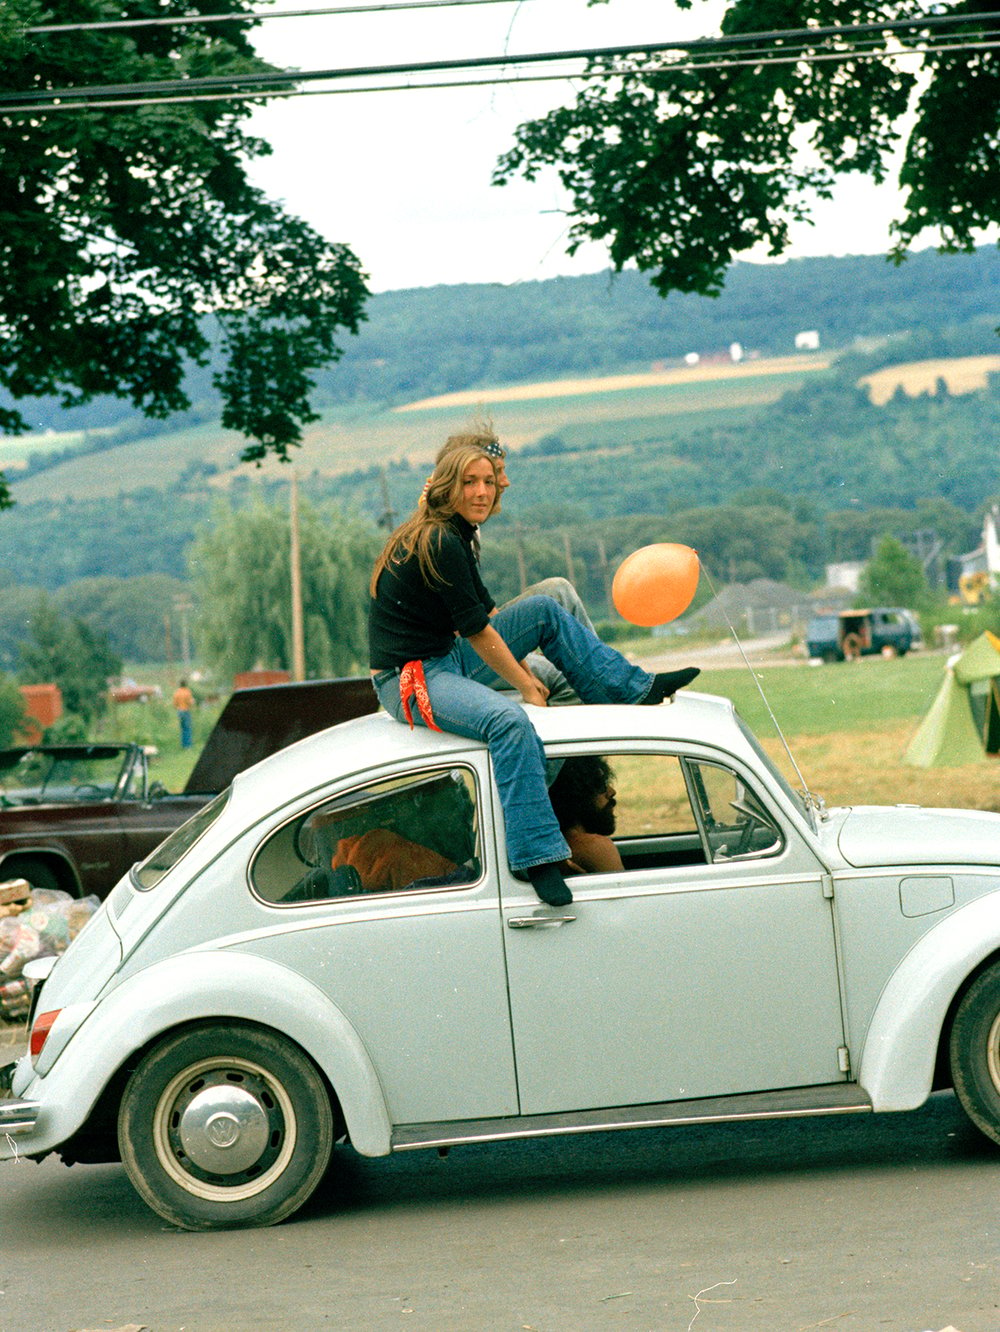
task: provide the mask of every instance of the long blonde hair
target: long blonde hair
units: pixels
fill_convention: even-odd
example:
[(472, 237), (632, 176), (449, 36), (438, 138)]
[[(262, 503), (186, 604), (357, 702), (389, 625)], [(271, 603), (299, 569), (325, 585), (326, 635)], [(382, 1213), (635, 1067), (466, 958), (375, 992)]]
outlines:
[[(392, 533), (375, 564), (370, 584), (370, 593), (374, 596), (380, 575), (390, 563), (402, 563), (416, 555), (424, 581), (430, 583), (443, 581), (434, 561), (434, 552), (439, 546), (443, 530), (456, 512), (463, 495), (464, 473), (471, 463), (486, 459), (490, 464), (496, 481), (496, 461), (483, 450), (477, 436), (469, 436), (469, 442), (446, 446), (435, 466), (421, 503), (410, 517)], [(500, 490), (497, 484), (490, 515), (499, 508)]]

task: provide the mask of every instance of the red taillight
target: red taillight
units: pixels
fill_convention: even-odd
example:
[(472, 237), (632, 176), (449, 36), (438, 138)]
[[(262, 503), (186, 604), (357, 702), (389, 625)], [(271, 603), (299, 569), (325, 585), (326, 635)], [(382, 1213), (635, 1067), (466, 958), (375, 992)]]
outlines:
[(61, 1010), (52, 1010), (38, 1015), (35, 1019), (31, 1032), (29, 1050), (32, 1059), (36, 1059), (41, 1053), (52, 1027), (60, 1014)]

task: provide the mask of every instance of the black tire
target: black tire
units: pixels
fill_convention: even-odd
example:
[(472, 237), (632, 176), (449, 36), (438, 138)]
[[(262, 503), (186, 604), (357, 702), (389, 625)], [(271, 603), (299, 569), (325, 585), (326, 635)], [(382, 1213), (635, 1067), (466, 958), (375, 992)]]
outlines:
[(1000, 1143), (1000, 965), (994, 965), (975, 980), (963, 998), (956, 1013), (950, 1036), (950, 1063), (954, 1088), (964, 1110), (975, 1125), (994, 1142)]
[(164, 1041), (144, 1059), (128, 1081), (120, 1108), (118, 1135), (122, 1158), (133, 1185), (150, 1207), (166, 1220), (189, 1231), (273, 1225), (289, 1216), (310, 1197), (329, 1165), (334, 1139), (334, 1116), (326, 1086), (312, 1062), (294, 1045), (274, 1033), (248, 1026), (203, 1026), (188, 1029)]
[[(0, 879), (25, 878), (33, 888), (48, 890), (57, 890), (63, 887), (55, 871), (43, 862), (31, 857), (13, 857), (5, 861), (0, 869)], [(75, 885), (70, 891), (76, 896)]]

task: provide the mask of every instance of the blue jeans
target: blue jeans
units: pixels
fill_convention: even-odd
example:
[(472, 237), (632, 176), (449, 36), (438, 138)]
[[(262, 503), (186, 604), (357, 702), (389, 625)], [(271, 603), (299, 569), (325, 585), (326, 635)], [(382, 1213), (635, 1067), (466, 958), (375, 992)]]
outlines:
[(193, 729), (192, 716), (189, 710), (178, 710), (177, 714), (179, 722), (180, 732), (180, 741), (182, 748), (192, 747), (193, 743)]
[[(594, 626), (576, 589), (566, 578), (552, 577), (535, 583), (523, 593), (507, 602), (505, 606), (514, 604), (534, 595), (544, 595), (552, 598), (570, 614), (593, 632)], [(531, 653), (528, 659), (528, 665), (532, 672), (549, 691), (548, 705), (556, 703), (579, 703), (578, 698), (561, 672), (544, 657), (537, 653)], [(497, 687), (509, 692), (513, 688), (504, 681), (498, 680)]]
[[(509, 864), (516, 870), (567, 859), (570, 851), (553, 812), (546, 788), (544, 749), (530, 719), (530, 710), (493, 688), (499, 678), (482, 660), (465, 639), (456, 638), (454, 647), (445, 656), (424, 660), (423, 667), (435, 722), (442, 730), (485, 742), (489, 749), (504, 815)], [(559, 669), (584, 703), (639, 703), (652, 687), (652, 676), (609, 647), (550, 598), (533, 595), (503, 608), (490, 621), (518, 661), (537, 648)], [(400, 702), (398, 670), (377, 671), (372, 681), (381, 704), (396, 720), (406, 723)], [(415, 724), (423, 724), (415, 705), (411, 709)]]

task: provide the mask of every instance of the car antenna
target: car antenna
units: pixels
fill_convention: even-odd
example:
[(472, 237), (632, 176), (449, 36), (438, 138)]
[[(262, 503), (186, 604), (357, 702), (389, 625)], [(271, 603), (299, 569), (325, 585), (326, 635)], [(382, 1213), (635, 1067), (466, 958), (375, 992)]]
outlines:
[(715, 600), (721, 610), (734, 641), (738, 648), (744, 664), (753, 679), (765, 708), (800, 784), (802, 794), (811, 807), (822, 813), (823, 809), (823, 801), (811, 792), (800, 770), (780, 725), (762, 688), (758, 674), (753, 668), (747, 657), (738, 633), (716, 588), (709, 572), (699, 553), (699, 564)]

